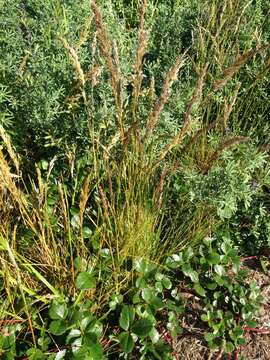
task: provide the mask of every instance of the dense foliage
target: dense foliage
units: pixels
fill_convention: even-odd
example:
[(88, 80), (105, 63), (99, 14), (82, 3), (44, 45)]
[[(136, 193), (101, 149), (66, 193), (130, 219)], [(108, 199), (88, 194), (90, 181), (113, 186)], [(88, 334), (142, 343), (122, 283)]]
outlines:
[(0, 304), (0, 357), (4, 359), (173, 359), (178, 359), (174, 344), (185, 331), (185, 318), (192, 301), (197, 304), (197, 321), (202, 331), (201, 339), (208, 347), (211, 354), (233, 354), (246, 344), (245, 330), (256, 327), (255, 320), (264, 301), (255, 282), (251, 282), (244, 257), (254, 256), (260, 260), (260, 269), (267, 273), (270, 242), (269, 94), (270, 84), (269, 39), (270, 1), (160, 0), (98, 1), (0, 0)]

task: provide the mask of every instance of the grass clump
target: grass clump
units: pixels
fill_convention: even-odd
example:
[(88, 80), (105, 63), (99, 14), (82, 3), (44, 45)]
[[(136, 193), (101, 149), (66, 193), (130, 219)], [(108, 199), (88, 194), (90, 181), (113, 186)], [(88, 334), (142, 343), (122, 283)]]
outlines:
[[(0, 353), (4, 358), (55, 359), (95, 359), (108, 358), (175, 359), (174, 345), (181, 333), (188, 306), (185, 296), (186, 291), (199, 303), (199, 319), (209, 351), (231, 353), (244, 344), (244, 333), (260, 309), (262, 299), (256, 286), (250, 285), (241, 264), (241, 255), (265, 255), (269, 246), (269, 172), (267, 148), (267, 103), (265, 99), (269, 83), (269, 43), (263, 12), (268, 11), (267, 5), (226, 1), (222, 4), (202, 0), (198, 2), (177, 2), (131, 1), (128, 7), (122, 2), (107, 1), (103, 3), (96, 1), (78, 3), (46, 2), (35, 0), (24, 6), (16, 2), (7, 6), (5, 29), (1, 29), (4, 55), (1, 64), (0, 104), (2, 111), (0, 127), (1, 146), (0, 151), (0, 291), (4, 298), (0, 302)], [(14, 43), (10, 42), (8, 33), (14, 34)], [(250, 17), (255, 11), (256, 16), (250, 23)], [(248, 24), (246, 33), (241, 29)], [(259, 106), (253, 107), (255, 98)]]

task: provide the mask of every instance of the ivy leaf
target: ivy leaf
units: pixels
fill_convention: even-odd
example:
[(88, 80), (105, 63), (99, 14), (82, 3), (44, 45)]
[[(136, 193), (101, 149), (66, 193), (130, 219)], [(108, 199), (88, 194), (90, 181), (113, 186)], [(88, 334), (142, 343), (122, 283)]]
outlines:
[(140, 337), (144, 337), (148, 335), (151, 331), (153, 327), (153, 323), (150, 320), (146, 319), (141, 319), (137, 321), (136, 321), (134, 325), (132, 327), (132, 332)]
[(87, 290), (92, 289), (96, 287), (96, 281), (92, 274), (91, 274), (87, 272), (82, 272), (77, 276), (76, 281), (76, 285), (78, 289), (83, 290)]
[(133, 349), (135, 344), (133, 339), (131, 335), (127, 332), (122, 332), (119, 336), (119, 342), (122, 349), (125, 353), (131, 353)]
[(130, 306), (124, 305), (121, 312), (119, 322), (120, 327), (123, 329), (127, 331), (134, 320), (135, 314), (134, 308)]

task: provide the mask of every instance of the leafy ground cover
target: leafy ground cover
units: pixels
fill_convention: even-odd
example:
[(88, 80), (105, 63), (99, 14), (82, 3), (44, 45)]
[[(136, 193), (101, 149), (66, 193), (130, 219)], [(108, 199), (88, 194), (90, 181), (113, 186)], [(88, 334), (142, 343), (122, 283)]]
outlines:
[(163, 359), (269, 359), (270, 321), (269, 317), (270, 225), (269, 113), (269, 35), (270, 3), (266, 1), (159, 1), (78, 1), (2, 0), (0, 4), (0, 53), (0, 108), (0, 356), (4, 359)]

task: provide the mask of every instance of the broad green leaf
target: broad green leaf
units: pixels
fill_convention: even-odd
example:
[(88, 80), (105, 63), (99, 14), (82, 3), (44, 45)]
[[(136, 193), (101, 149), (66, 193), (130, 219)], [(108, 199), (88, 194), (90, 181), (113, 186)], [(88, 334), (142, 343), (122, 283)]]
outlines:
[(80, 336), (81, 336), (81, 331), (78, 329), (72, 329), (69, 333), (66, 339), (66, 343), (69, 343), (70, 341), (71, 340)]
[(127, 331), (133, 322), (134, 321), (135, 313), (134, 308), (130, 306), (124, 305), (121, 312), (119, 322), (120, 327), (123, 329)]
[(88, 290), (96, 287), (96, 281), (93, 275), (87, 272), (82, 272), (77, 276), (76, 281), (76, 285), (78, 289), (83, 290)]
[(169, 268), (174, 269), (178, 268), (182, 263), (181, 264), (180, 258), (179, 256), (175, 254), (174, 256), (169, 257), (166, 259), (166, 263), (165, 263)]
[(82, 230), (83, 239), (84, 238), (90, 238), (92, 233), (91, 229), (87, 227), (83, 227)]
[(44, 160), (41, 160), (39, 164), (40, 164), (40, 168), (43, 170), (47, 170), (49, 166), (49, 165), (48, 161)]
[(36, 348), (32, 348), (27, 351), (28, 358), (26, 359), (33, 360), (45, 360), (46, 357), (45, 356), (41, 350)]
[(214, 251), (212, 252), (211, 252), (207, 258), (208, 263), (212, 265), (219, 264), (220, 262), (220, 255)]
[(145, 273), (147, 269), (147, 264), (145, 260), (140, 258), (141, 259), (135, 259), (134, 262), (134, 267), (138, 272)]
[(109, 303), (110, 308), (113, 310), (115, 310), (117, 306), (118, 305), (122, 303), (123, 301), (123, 296), (120, 294), (114, 294), (112, 297), (110, 302)]
[(144, 300), (148, 303), (151, 303), (151, 301), (155, 295), (152, 289), (146, 288), (144, 289), (143, 289), (141, 294), (143, 299)]
[(160, 293), (164, 292), (163, 291), (163, 287), (161, 282), (157, 281), (155, 284), (155, 289)]
[(165, 288), (169, 290), (170, 288), (171, 290), (172, 284), (172, 283), (170, 279), (166, 277), (165, 276), (162, 280), (162, 283)]
[(206, 294), (206, 293), (203, 287), (198, 283), (197, 282), (194, 286), (194, 289), (199, 295), (204, 297)]
[(206, 332), (204, 335), (205, 340), (208, 342), (210, 342), (214, 340), (216, 336), (214, 336), (216, 335), (210, 332)]
[(78, 347), (76, 351), (74, 353), (73, 351), (73, 355), (72, 359), (75, 360), (102, 360), (104, 359), (102, 346), (100, 344), (96, 344), (90, 347), (89, 347), (85, 345)]
[(209, 314), (202, 314), (201, 316), (201, 320), (205, 322), (208, 322), (210, 319), (208, 315)]
[(182, 266), (182, 270), (185, 276), (190, 277), (190, 278), (194, 283), (198, 283), (199, 281), (198, 273), (192, 269), (190, 265), (185, 264), (185, 265)]
[(235, 347), (233, 344), (234, 343), (228, 342), (227, 341), (224, 347), (225, 352), (228, 353), (232, 353), (234, 351)]
[(155, 308), (155, 310), (158, 310), (163, 308), (165, 304), (164, 303), (161, 298), (160, 298), (157, 296), (153, 296), (153, 298), (152, 298), (150, 303), (148, 304)]
[(153, 344), (156, 344), (159, 340), (160, 336), (159, 333), (156, 329), (156, 328), (153, 327), (149, 335)]
[(68, 313), (67, 307), (65, 303), (61, 304), (57, 303), (53, 303), (49, 311), (49, 315), (51, 319), (58, 320), (65, 319)]
[(66, 351), (68, 350), (64, 349), (66, 350), (62, 350), (58, 352), (57, 353), (54, 360), (60, 360), (65, 359)]
[(138, 290), (134, 295), (132, 299), (133, 304), (138, 304), (140, 301), (141, 300), (140, 296), (140, 292)]
[(53, 320), (50, 325), (49, 327), (50, 333), (54, 335), (59, 336), (65, 333), (67, 329), (67, 327), (65, 323), (64, 323), (60, 320)]
[(215, 290), (217, 288), (217, 284), (214, 282), (212, 283), (207, 283), (207, 285), (206, 285), (209, 290)]
[(86, 346), (90, 347), (96, 344), (98, 339), (96, 334), (92, 332), (88, 332), (83, 336), (82, 340), (82, 344)]
[(125, 353), (131, 353), (133, 349), (135, 344), (133, 339), (131, 335), (127, 332), (122, 332), (119, 336), (119, 342), (122, 349)]
[(247, 340), (243, 337), (239, 337), (236, 341), (238, 346), (242, 346), (247, 344)]
[(100, 338), (102, 335), (104, 331), (103, 329), (103, 325), (102, 322), (98, 321), (93, 322), (95, 323), (90, 323), (86, 330), (87, 333), (93, 333), (98, 337), (96, 338)]
[(153, 327), (153, 323), (150, 320), (146, 319), (141, 319), (137, 321), (136, 321), (132, 327), (132, 332), (139, 336), (140, 337), (144, 337), (148, 335), (151, 331)]
[(218, 264), (214, 266), (214, 269), (216, 273), (220, 276), (224, 275), (225, 274), (225, 270), (223, 266), (222, 265), (218, 265)]
[(253, 328), (257, 326), (257, 322), (255, 321), (246, 321), (246, 326), (251, 327), (249, 328)]

